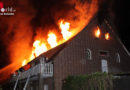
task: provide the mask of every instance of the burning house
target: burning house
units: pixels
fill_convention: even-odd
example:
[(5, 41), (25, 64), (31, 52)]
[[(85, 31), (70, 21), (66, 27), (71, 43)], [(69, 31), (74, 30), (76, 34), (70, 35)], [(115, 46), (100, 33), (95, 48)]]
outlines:
[[(49, 50), (49, 51), (42, 53), (41, 55), (34, 59), (26, 65), (23, 64), (23, 67), (22, 67), (14, 73), (12, 77), (9, 81), (8, 84), (5, 85), (4, 90), (55, 90), (62, 90), (62, 85), (63, 81), (67, 76), (72, 75), (82, 75), (94, 72), (101, 72), (114, 73), (129, 72), (130, 68), (128, 68), (128, 64), (130, 63), (130, 54), (122, 43), (119, 38), (114, 31), (109, 21), (110, 20), (104, 19), (103, 24), (99, 24), (97, 17), (94, 17), (90, 22), (81, 32), (74, 37), (60, 45), (55, 47), (54, 43), (54, 48)], [(68, 33), (65, 35), (69, 35)], [(5, 86), (8, 85), (8, 87)]]
[[(0, 70), (0, 75), (2, 72), (2, 78), (1, 76), (0, 81), (6, 79), (8, 75), (13, 72), (11, 77), (8, 82), (3, 85), (3, 90), (62, 90), (62, 85), (63, 81), (67, 76), (72, 75), (82, 75), (91, 73), (96, 72), (119, 73), (124, 72), (129, 72), (130, 68), (127, 67), (130, 62), (130, 54), (120, 40), (112, 26), (110, 19), (105, 18), (102, 24), (98, 21), (96, 14), (98, 10), (98, 0), (57, 0), (57, 3), (53, 0), (51, 2), (51, 6), (49, 1), (43, 4), (44, 0), (39, 1), (33, 0), (32, 1), (34, 5), (31, 6), (27, 0), (23, 0), (23, 2), (19, 0), (17, 3), (17, 10), (16, 15), (8, 18), (9, 20), (6, 22), (9, 28), (8, 32), (4, 36), (4, 38), (7, 37), (5, 41), (11, 41), (4, 44), (8, 46), (7, 48), (10, 53), (11, 64), (4, 68)], [(5, 18), (1, 18), (1, 23), (5, 22)], [(19, 20), (20, 17), (24, 20)], [(1, 29), (6, 29), (6, 25), (5, 27)], [(49, 3), (49, 6), (45, 5)]]

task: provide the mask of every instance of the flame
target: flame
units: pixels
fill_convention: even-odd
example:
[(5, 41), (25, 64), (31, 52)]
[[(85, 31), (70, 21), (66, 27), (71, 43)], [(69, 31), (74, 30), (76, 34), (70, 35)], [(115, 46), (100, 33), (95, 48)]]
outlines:
[(110, 39), (110, 34), (108, 33), (105, 34), (105, 39), (108, 40)]
[(60, 25), (61, 32), (63, 36), (64, 39), (67, 40), (69, 39), (72, 34), (73, 33), (69, 32), (70, 27), (70, 23), (68, 22), (64, 22), (64, 20), (61, 20)]
[[(51, 48), (53, 48), (67, 40), (73, 36), (73, 33), (69, 31), (70, 29), (70, 23), (63, 20), (60, 20), (59, 27), (60, 30), (61, 28), (61, 32), (63, 39), (61, 41), (57, 42), (57, 37), (55, 33), (53, 32), (49, 32), (48, 35), (47, 43), (49, 44)], [(46, 43), (41, 41), (43, 40), (35, 40), (33, 44), (32, 52), (28, 60), (26, 60), (26, 62), (29, 61), (28, 62), (32, 60), (41, 54), (47, 51), (48, 50), (50, 49), (46, 47), (49, 47), (45, 44)], [(25, 65), (25, 58), (22, 62), (22, 66), (24, 66)]]
[(22, 66), (23, 66), (27, 64), (26, 58), (24, 61), (23, 59)]
[(32, 52), (30, 56), (30, 60), (29, 61), (33, 59), (41, 54), (46, 51), (47, 51), (47, 48), (45, 44), (39, 40), (36, 40), (33, 44), (33, 48)]
[(47, 40), (51, 47), (52, 48), (53, 48), (58, 45), (56, 40), (57, 38), (55, 34), (51, 32), (51, 33), (48, 34), (48, 39)]
[(100, 29), (99, 28), (98, 26), (97, 29), (95, 32), (95, 35), (98, 39), (100, 37), (101, 33)]

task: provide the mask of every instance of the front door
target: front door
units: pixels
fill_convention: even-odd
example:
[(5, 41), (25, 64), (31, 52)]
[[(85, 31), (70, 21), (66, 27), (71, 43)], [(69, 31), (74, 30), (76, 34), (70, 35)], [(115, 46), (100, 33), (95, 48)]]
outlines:
[(102, 72), (107, 72), (108, 74), (108, 67), (107, 60), (103, 59), (102, 58), (101, 63)]

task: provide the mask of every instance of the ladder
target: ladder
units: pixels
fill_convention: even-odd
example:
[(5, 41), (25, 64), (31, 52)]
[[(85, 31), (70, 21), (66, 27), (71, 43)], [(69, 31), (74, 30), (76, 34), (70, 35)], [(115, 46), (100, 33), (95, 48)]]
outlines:
[(14, 88), (14, 90), (16, 90), (16, 89), (18, 82), (20, 75), (21, 74), (19, 74), (16, 81)]
[(23, 90), (26, 90), (26, 88), (28, 84), (30, 77), (30, 75), (29, 75), (24, 86)]
[(29, 70), (31, 71), (30, 72), (28, 76), (25, 84), (23, 90), (26, 90), (28, 83), (32, 74), (33, 72), (34, 74), (34, 68)]

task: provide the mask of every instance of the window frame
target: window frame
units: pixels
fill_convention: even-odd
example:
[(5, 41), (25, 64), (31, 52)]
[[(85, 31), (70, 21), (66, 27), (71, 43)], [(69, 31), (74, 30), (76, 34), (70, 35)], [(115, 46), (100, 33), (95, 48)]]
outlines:
[(85, 50), (85, 59), (90, 60), (92, 60), (92, 51), (88, 48), (86, 49)]
[(119, 63), (120, 63), (121, 59), (120, 60), (120, 55), (117, 51), (116, 56), (116, 62)]
[[(99, 50), (98, 53), (99, 51), (99, 56), (106, 57), (110, 56), (109, 55), (109, 51), (105, 50)], [(105, 55), (101, 55), (101, 51), (102, 52), (108, 53)]]

